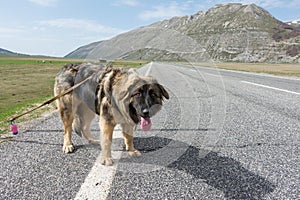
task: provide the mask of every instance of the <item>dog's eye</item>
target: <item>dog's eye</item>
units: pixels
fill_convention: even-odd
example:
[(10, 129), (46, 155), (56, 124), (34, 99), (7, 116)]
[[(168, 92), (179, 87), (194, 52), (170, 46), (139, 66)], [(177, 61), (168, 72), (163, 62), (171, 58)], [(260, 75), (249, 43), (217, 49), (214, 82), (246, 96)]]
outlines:
[(155, 91), (151, 90), (150, 89), (149, 93), (151, 97), (157, 97), (157, 94), (153, 92)]
[(140, 92), (138, 92), (133, 95), (133, 96), (137, 97), (141, 97), (142, 95), (142, 93)]
[(150, 93), (150, 96), (152, 97), (156, 97), (158, 96), (154, 93)]

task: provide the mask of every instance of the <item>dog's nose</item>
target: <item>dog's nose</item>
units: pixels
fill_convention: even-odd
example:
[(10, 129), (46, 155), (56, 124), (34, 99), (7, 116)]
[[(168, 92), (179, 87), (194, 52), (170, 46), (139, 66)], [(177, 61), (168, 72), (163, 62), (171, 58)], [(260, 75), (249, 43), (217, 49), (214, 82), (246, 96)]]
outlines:
[(146, 109), (146, 108), (142, 110), (142, 112), (144, 116), (148, 116), (149, 114), (149, 109)]

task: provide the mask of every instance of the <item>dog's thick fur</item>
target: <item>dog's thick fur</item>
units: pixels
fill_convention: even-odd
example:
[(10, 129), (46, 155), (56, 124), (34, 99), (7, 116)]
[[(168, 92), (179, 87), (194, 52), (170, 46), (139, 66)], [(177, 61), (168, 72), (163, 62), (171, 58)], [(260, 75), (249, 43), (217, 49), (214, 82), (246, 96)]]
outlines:
[(64, 126), (64, 137), (63, 152), (70, 153), (74, 151), (74, 147), (71, 140), (72, 128), (78, 135), (84, 135), (91, 143), (99, 143), (99, 141), (95, 140), (90, 132), (90, 125), (96, 114), (99, 114), (99, 123), (101, 134), (101, 164), (106, 165), (112, 165), (111, 151), (112, 135), (115, 125), (119, 124), (121, 125), (127, 152), (131, 155), (140, 155), (140, 152), (133, 147), (133, 132), (141, 117), (149, 118), (156, 114), (161, 109), (163, 98), (169, 99), (169, 95), (165, 89), (153, 77), (144, 77), (140, 76), (133, 70), (127, 71), (121, 68), (117, 68), (88, 64), (75, 65), (71, 64), (66, 66), (56, 75), (54, 90), (55, 95), (58, 95), (69, 88), (92, 75), (92, 78), (77, 88), (72, 92), (65, 95), (57, 100), (57, 107)]

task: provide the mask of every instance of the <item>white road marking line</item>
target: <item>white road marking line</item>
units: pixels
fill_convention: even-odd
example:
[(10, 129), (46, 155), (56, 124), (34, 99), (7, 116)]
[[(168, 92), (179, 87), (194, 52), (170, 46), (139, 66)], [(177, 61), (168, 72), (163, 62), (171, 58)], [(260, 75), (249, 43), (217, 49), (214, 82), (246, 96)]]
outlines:
[[(112, 157), (114, 161), (114, 162), (113, 166), (104, 166), (100, 164), (100, 154), (98, 157), (94, 165), (85, 180), (80, 189), (76, 195), (75, 200), (89, 199), (90, 200), (105, 200), (107, 197), (109, 193), (110, 187), (116, 173), (119, 160), (120, 159), (122, 155), (122, 151), (112, 151)], [(114, 138), (122, 138), (122, 131), (118, 128), (116, 128), (113, 134)]]
[(266, 88), (275, 90), (289, 93), (293, 94), (300, 95), (300, 93), (288, 90), (278, 88), (264, 85), (250, 82), (246, 81), (240, 81), (244, 83), (253, 85)]
[(153, 62), (152, 61), (149, 65), (149, 66), (145, 74), (145, 76), (149, 76), (152, 66)]
[(209, 75), (210, 76), (218, 77), (219, 79), (221, 76), (222, 75), (218, 75), (205, 72), (205, 74)]

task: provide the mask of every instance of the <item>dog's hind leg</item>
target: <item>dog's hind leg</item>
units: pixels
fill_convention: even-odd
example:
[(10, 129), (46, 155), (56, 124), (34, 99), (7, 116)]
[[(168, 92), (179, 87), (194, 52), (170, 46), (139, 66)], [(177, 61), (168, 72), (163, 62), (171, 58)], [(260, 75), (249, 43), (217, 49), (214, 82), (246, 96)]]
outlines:
[(83, 135), (90, 143), (95, 144), (100, 144), (100, 140), (96, 139), (91, 133), (90, 130), (90, 126), (92, 122), (92, 121), (95, 117), (95, 113), (92, 111), (82, 102), (77, 107), (76, 105), (76, 110), (74, 114), (74, 119), (73, 128), (76, 133), (81, 136), (83, 133)]
[(74, 147), (72, 143), (72, 124), (73, 120), (72, 105), (72, 95), (66, 95), (57, 100), (57, 104), (59, 113), (64, 125), (64, 137), (63, 152), (68, 153), (70, 153), (74, 151)]

